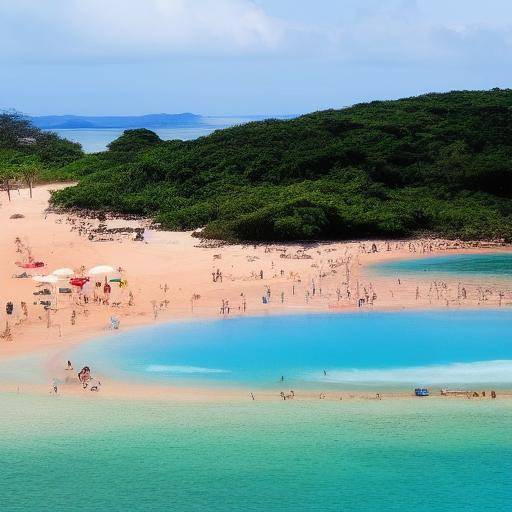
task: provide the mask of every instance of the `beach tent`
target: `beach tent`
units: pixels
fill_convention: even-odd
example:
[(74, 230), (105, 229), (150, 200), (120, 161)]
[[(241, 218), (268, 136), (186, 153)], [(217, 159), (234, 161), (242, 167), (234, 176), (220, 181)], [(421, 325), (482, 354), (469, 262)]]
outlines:
[(115, 271), (113, 267), (106, 265), (100, 265), (94, 267), (89, 270), (88, 274), (91, 275), (100, 275), (113, 273)]
[(63, 267), (65, 268), (60, 268), (53, 271), (52, 274), (57, 276), (60, 277), (70, 277), (74, 275), (74, 271), (70, 268)]

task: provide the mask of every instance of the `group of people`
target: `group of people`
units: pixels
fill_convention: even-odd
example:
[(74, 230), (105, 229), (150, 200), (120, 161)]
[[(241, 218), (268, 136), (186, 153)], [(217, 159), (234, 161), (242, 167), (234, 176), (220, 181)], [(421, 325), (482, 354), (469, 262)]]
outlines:
[[(101, 386), (101, 382), (94, 380), (91, 374), (91, 370), (89, 366), (84, 366), (77, 374), (78, 382), (84, 390), (88, 389), (93, 392), (98, 392)], [(60, 383), (60, 379), (54, 378), (52, 382), (52, 394), (58, 395), (58, 387)], [(73, 365), (69, 359), (65, 369), (68, 373), (74, 371)], [(69, 382), (68, 378), (65, 380)]]

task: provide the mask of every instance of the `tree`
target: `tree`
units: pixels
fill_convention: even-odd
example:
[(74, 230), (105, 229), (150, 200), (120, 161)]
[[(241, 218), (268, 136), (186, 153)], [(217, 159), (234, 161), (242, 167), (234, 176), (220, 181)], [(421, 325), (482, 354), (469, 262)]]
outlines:
[(24, 144), (29, 143), (38, 136), (40, 130), (33, 126), (30, 121), (26, 119), (23, 115), (15, 111), (8, 112), (0, 112), (0, 147), (5, 148), (15, 148), (22, 147)]
[(30, 193), (30, 198), (32, 198), (32, 190), (34, 182), (40, 174), (40, 169), (36, 162), (25, 162), (19, 166), (18, 172), (20, 177), (28, 184)]
[(122, 135), (107, 146), (109, 151), (121, 153), (132, 152), (137, 152), (150, 147), (157, 145), (162, 142), (159, 136), (154, 132), (144, 128), (139, 129), (133, 129), (125, 130)]
[(16, 167), (12, 166), (6, 166), (0, 169), (0, 181), (5, 189), (7, 193), (9, 202), (11, 201), (11, 182), (17, 178), (17, 172)]

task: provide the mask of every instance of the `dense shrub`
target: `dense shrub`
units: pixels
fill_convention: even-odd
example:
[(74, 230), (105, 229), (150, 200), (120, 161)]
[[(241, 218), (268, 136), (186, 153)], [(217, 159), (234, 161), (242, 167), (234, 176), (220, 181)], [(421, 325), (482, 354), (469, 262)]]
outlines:
[(152, 215), (168, 229), (190, 229), (205, 225), (204, 236), (234, 240), (287, 240), (378, 236), (399, 237), (425, 231), (453, 237), (478, 238), (502, 237), (512, 241), (512, 90), (494, 90), (486, 92), (467, 91), (427, 95), (395, 101), (377, 101), (348, 108), (314, 113), (287, 121), (267, 120), (221, 130), (193, 141), (162, 141), (149, 130), (129, 130), (110, 145), (109, 151), (92, 157), (88, 156), (63, 167), (81, 179), (79, 185), (56, 193), (53, 200), (61, 205), (108, 209)]

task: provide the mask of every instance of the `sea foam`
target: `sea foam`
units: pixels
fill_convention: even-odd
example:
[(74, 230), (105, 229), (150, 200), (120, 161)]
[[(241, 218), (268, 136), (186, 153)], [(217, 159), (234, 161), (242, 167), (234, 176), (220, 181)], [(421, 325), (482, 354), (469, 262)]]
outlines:
[(306, 375), (307, 380), (335, 383), (373, 383), (434, 384), (438, 385), (472, 383), (494, 383), (498, 384), (512, 383), (512, 360), (495, 360), (491, 361), (482, 361), (467, 363), (453, 363), (441, 365), (380, 369), (358, 369), (328, 370), (327, 375), (317, 372), (311, 372)]
[(150, 365), (146, 367), (146, 372), (157, 373), (180, 374), (206, 374), (223, 373), (227, 373), (226, 370), (211, 368), (207, 368), (191, 366), (179, 365), (156, 365)]

